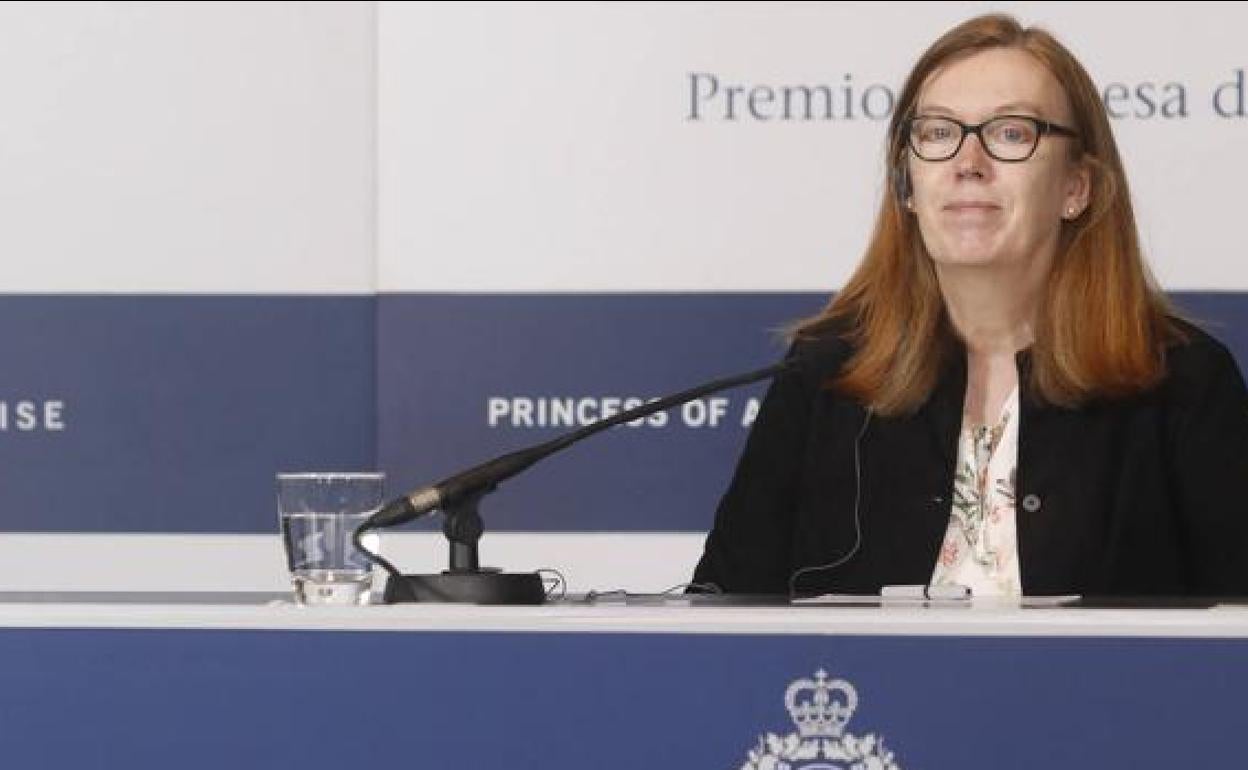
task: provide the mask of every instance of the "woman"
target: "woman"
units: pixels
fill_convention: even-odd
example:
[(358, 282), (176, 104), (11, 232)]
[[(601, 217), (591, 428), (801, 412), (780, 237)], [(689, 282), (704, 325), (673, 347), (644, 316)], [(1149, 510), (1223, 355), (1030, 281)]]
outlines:
[(874, 593), (887, 584), (964, 584), (978, 595), (1248, 595), (1248, 393), (1231, 354), (1207, 334), (1177, 319), (1142, 262), (1125, 174), (1097, 90), (1081, 64), (1048, 33), (995, 14), (974, 19), (948, 32), (919, 59), (902, 90), (890, 127), (889, 168), (894, 188), (881, 205), (873, 237), (861, 266), (823, 313), (797, 327), (792, 355), (815, 361), (775, 380), (764, 402), (693, 579), (734, 593)]

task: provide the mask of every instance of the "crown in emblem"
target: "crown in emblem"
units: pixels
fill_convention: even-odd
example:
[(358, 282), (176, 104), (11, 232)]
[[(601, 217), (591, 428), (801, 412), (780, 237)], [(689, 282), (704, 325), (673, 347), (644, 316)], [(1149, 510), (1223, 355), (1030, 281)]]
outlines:
[(817, 670), (814, 680), (800, 679), (792, 682), (785, 692), (785, 704), (801, 737), (839, 737), (856, 709), (858, 701), (856, 690), (850, 683), (840, 679), (828, 680), (825, 670)]

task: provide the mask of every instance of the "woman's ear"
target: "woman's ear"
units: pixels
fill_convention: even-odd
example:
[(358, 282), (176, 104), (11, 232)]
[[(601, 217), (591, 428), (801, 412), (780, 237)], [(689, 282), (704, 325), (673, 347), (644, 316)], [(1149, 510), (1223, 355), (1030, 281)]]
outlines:
[(1081, 215), (1087, 208), (1090, 200), (1092, 181), (1092, 170), (1086, 162), (1080, 161), (1072, 166), (1065, 185), (1065, 197), (1063, 203), (1063, 217), (1067, 219), (1074, 219)]

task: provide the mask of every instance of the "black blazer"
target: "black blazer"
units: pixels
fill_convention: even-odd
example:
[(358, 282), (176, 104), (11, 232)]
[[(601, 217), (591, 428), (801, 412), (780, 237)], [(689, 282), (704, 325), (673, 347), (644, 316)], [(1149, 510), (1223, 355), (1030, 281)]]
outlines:
[[(1158, 387), (1142, 395), (1067, 409), (1040, 404), (1026, 393), (1028, 353), (1020, 353), (1020, 419), (1016, 489), (1018, 558), (1024, 595), (1081, 594), (1087, 596), (1248, 596), (1248, 393), (1232, 355), (1223, 345), (1197, 329), (1185, 326), (1191, 341), (1167, 350), (1167, 377)], [(792, 575), (801, 568), (834, 563), (852, 553), (839, 567), (800, 574), (795, 592), (877, 593), (884, 584), (928, 584), (949, 522), (957, 447), (966, 382), (965, 355), (954, 355), (928, 402), (912, 416), (883, 418), (823, 386), (851, 353), (842, 340), (798, 343), (790, 355), (807, 355), (820, 348), (822, 366), (783, 374), (769, 388), (694, 574), (695, 583), (713, 583), (732, 593), (789, 594)]]

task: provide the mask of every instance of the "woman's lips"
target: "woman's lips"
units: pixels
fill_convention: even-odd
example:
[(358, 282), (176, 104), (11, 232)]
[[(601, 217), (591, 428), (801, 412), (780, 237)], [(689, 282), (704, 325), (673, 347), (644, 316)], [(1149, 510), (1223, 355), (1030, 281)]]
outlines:
[(947, 216), (956, 220), (980, 221), (994, 218), (1002, 210), (998, 205), (982, 202), (958, 202), (960, 203), (949, 204), (943, 207), (942, 212)]
[(971, 201), (967, 202), (957, 202), (944, 205), (944, 210), (955, 211), (992, 211), (999, 210), (1000, 206), (988, 202)]

